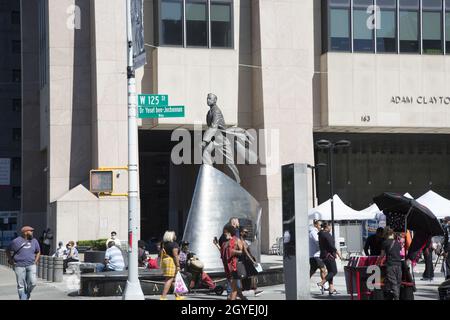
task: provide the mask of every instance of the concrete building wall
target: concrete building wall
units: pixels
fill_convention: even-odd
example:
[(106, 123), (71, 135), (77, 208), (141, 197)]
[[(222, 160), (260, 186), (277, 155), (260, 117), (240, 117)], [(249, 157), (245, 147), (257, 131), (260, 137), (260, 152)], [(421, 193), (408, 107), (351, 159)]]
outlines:
[[(313, 117), (312, 108), (313, 100), (314, 50), (314, 12), (314, 0), (296, 1), (284, 1), (254, 0), (252, 4), (253, 16), (256, 20), (252, 26), (254, 65), (260, 65), (261, 69), (254, 71), (254, 85), (253, 126), (258, 129), (266, 129), (263, 144), (269, 146), (271, 135), (278, 134), (279, 138), (271, 145), (279, 148), (279, 163), (276, 173), (272, 173), (265, 176), (255, 171), (248, 185), (250, 191), (263, 206), (262, 233), (262, 250), (266, 253), (277, 237), (282, 236), (281, 174), (280, 165), (291, 163), (313, 163), (313, 150), (312, 127)], [(266, 147), (263, 156), (263, 162), (268, 162), (273, 151)]]
[(443, 55), (365, 54), (327, 53), (322, 56), (322, 72), (326, 73), (326, 77), (323, 82), (322, 92), (325, 97), (322, 106), (322, 123), (318, 130), (334, 130), (340, 127), (353, 128), (357, 131), (378, 132), (418, 132), (429, 133), (450, 132), (450, 79), (449, 75), (450, 67), (450, 58)]

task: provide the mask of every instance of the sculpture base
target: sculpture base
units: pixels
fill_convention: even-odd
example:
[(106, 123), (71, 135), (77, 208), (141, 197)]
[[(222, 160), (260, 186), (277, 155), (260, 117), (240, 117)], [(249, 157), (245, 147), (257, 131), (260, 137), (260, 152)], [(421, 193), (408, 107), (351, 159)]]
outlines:
[(204, 264), (206, 271), (219, 271), (223, 270), (223, 265), (220, 257), (220, 253), (213, 243), (214, 236), (218, 238), (222, 235), (224, 225), (233, 217), (239, 218), (240, 225), (246, 227), (250, 232), (248, 239), (251, 242), (250, 249), (258, 261), (260, 257), (260, 234), (261, 206), (248, 192), (232, 179), (220, 171), (209, 165), (202, 165), (200, 169), (184, 233), (183, 240), (190, 242), (190, 250), (195, 253)]

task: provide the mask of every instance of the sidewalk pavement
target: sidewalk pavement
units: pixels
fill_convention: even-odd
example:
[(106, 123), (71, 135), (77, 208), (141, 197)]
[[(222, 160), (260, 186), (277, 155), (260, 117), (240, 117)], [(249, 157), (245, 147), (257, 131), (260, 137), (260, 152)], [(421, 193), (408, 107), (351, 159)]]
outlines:
[[(61, 283), (51, 283), (38, 278), (38, 283), (32, 294), (32, 300), (121, 300), (121, 296), (113, 297), (81, 297), (76, 294), (77, 276), (69, 275), (64, 275), (64, 281)], [(316, 300), (350, 300), (350, 296), (346, 291), (345, 277), (343, 271), (343, 265), (346, 262), (338, 264), (339, 273), (334, 279), (336, 290), (341, 293), (339, 295), (330, 297), (326, 291), (323, 296), (320, 292), (316, 284), (320, 279), (318, 271), (311, 279), (310, 285), (311, 291), (311, 299)], [(438, 294), (437, 288), (444, 280), (443, 274), (437, 271), (433, 282), (423, 281), (420, 280), (424, 267), (424, 264), (419, 264), (415, 274), (417, 290), (415, 297), (416, 300), (438, 300)], [(15, 274), (12, 270), (0, 265), (0, 300), (18, 300), (18, 296), (16, 288)], [(284, 284), (260, 288), (265, 291), (259, 296), (255, 297), (252, 291), (243, 293), (251, 300), (285, 300), (285, 291)], [(186, 300), (226, 300), (226, 293), (221, 296), (217, 296), (213, 294), (189, 294)], [(270, 263), (274, 267), (282, 263), (282, 257), (278, 256), (268, 256), (264, 258), (264, 263)], [(159, 296), (146, 296), (146, 299), (153, 300), (159, 300)], [(168, 299), (174, 299), (173, 295), (169, 295)], [(440, 269), (439, 265), (436, 270)]]

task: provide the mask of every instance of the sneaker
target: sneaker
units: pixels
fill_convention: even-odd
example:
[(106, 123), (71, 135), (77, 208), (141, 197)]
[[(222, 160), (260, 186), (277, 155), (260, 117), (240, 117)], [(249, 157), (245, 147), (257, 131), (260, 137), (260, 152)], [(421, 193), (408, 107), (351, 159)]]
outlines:
[(330, 296), (337, 295), (340, 293), (336, 290), (332, 290), (334, 291), (330, 291), (329, 294)]
[(176, 296), (175, 300), (185, 300), (186, 298), (187, 297), (181, 296)]
[(318, 286), (320, 290), (322, 295), (324, 294), (324, 286), (319, 283), (321, 282), (317, 283), (317, 287)]
[(255, 290), (254, 295), (256, 297), (260, 296), (264, 291), (262, 290)]

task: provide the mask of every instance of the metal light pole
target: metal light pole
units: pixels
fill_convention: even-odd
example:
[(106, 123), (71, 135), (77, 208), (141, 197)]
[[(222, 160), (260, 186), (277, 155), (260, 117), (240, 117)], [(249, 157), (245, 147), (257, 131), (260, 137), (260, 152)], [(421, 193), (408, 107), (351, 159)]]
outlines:
[(138, 204), (138, 132), (136, 114), (137, 114), (136, 99), (136, 85), (133, 55), (133, 43), (131, 15), (131, 0), (126, 0), (127, 34), (127, 49), (128, 53), (127, 60), (128, 98), (128, 190), (128, 269), (128, 278), (125, 290), (122, 297), (125, 300), (144, 300), (144, 295), (139, 281), (138, 268), (138, 250), (137, 246), (138, 224), (139, 213)]
[(335, 148), (341, 148), (348, 147), (351, 145), (350, 141), (345, 140), (341, 140), (334, 143), (327, 140), (320, 140), (316, 142), (316, 146), (321, 149), (328, 149), (328, 163), (330, 182), (330, 189), (331, 213), (332, 235), (334, 240), (336, 239), (335, 232), (334, 209), (334, 181), (333, 176), (334, 178), (333, 165), (333, 157), (332, 153), (333, 153)]
[(315, 197), (316, 199), (315, 192), (315, 171), (320, 167), (326, 166), (326, 164), (322, 163), (320, 163), (315, 166), (309, 165), (308, 163), (307, 167), (312, 171), (312, 206), (314, 209), (315, 205)]

